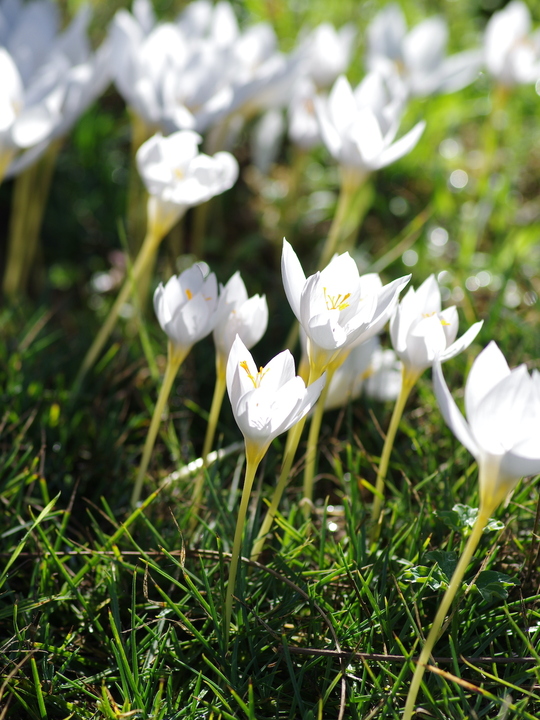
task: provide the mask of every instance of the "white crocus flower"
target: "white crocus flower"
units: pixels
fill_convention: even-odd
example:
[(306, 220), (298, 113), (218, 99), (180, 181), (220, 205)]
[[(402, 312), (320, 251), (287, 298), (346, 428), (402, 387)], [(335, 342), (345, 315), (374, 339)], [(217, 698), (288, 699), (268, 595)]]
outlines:
[(474, 361), (465, 386), (465, 405), (467, 420), (460, 412), (445, 382), (440, 362), (435, 362), (433, 375), (435, 391), (443, 417), (460, 442), (470, 451), (478, 463), (480, 500), (477, 518), (444, 596), (420, 655), (409, 691), (403, 717), (408, 720), (412, 718), (423, 675), (456, 592), (461, 588), (463, 578), (490, 517), (497, 507), (513, 489), (521, 477), (540, 473), (540, 374), (536, 371), (530, 376), (524, 364), (511, 371), (496, 343), (491, 342)]
[[(5, 158), (9, 155), (14, 161), (9, 168), (8, 176), (16, 175), (34, 163), (45, 152), (52, 140), (64, 136), (90, 104), (95, 100), (109, 82), (109, 47), (106, 42), (95, 54), (91, 52), (87, 37), (87, 28), (90, 18), (89, 8), (82, 8), (68, 28), (63, 33), (56, 35), (58, 24), (57, 10), (52, 2), (33, 2), (24, 9), (13, 3), (18, 12), (8, 19), (9, 31), (0, 29), (0, 39), (6, 32), (5, 47), (0, 49), (0, 76), (3, 82), (0, 91), (0, 154)], [(6, 106), (12, 108), (8, 116)]]
[(364, 343), (352, 349), (343, 363), (335, 372), (331, 379), (325, 402), (325, 410), (329, 410), (344, 406), (348, 402), (358, 398), (363, 390), (369, 398), (381, 401), (395, 400), (401, 387), (401, 364), (392, 350), (382, 350), (379, 338), (375, 336)]
[(213, 272), (205, 276), (206, 265), (199, 263), (186, 270), (178, 276), (172, 276), (164, 286), (161, 282), (154, 293), (154, 308), (159, 323), (162, 329), (179, 352), (187, 353), (194, 344), (212, 332), (217, 318), (218, 292), (217, 280)]
[(218, 302), (216, 326), (213, 332), (213, 337), (217, 352), (225, 364), (237, 334), (249, 350), (262, 338), (266, 330), (268, 322), (268, 308), (265, 296), (256, 295), (249, 298), (243, 281), (239, 272), (236, 272), (221, 289)]
[(456, 91), (470, 84), (478, 75), (482, 59), (482, 52), (477, 50), (467, 51), (446, 57), (448, 30), (446, 22), (440, 17), (428, 18), (409, 31), (402, 11), (398, 5), (391, 3), (379, 12), (367, 29), (368, 40), (367, 65), (369, 70), (381, 72), (382, 74), (397, 73), (405, 86), (409, 95), (423, 97), (436, 93), (447, 93)]
[(379, 348), (374, 351), (371, 363), (363, 388), (365, 395), (370, 398), (382, 402), (395, 401), (400, 394), (402, 383), (402, 364), (393, 350)]
[(412, 383), (437, 359), (442, 363), (455, 356), (468, 347), (478, 334), (482, 326), (482, 321), (474, 324), (456, 341), (459, 319), (455, 305), (441, 311), (441, 298), (439, 285), (432, 274), (417, 290), (411, 287), (400, 302), (390, 322), (390, 333), (393, 346), (404, 367), (404, 372)]
[(491, 342), (476, 358), (469, 373), (465, 388), (465, 403), (466, 419), (461, 414), (445, 382), (439, 361), (434, 364), (434, 387), (441, 411), (446, 422), (459, 441), (468, 449), (478, 462), (481, 505), (492, 511), (513, 488), (521, 477), (540, 473), (540, 374), (534, 370), (531, 377), (524, 364), (511, 371), (496, 343)]
[(344, 75), (339, 77), (333, 87), (327, 100), (316, 98), (315, 103), (323, 141), (329, 151), (343, 169), (347, 169), (362, 177), (377, 169), (387, 166), (405, 155), (415, 147), (426, 124), (421, 121), (399, 140), (395, 140), (403, 109), (404, 95), (392, 96), (390, 86), (380, 73), (369, 73), (354, 92)]
[(531, 19), (529, 10), (525, 3), (518, 0), (513, 0), (503, 9), (493, 14), (486, 27), (484, 41), (485, 62), (489, 72), (499, 84), (509, 87), (517, 84), (534, 83), (540, 76), (540, 31), (531, 32)]
[(382, 330), (395, 308), (400, 292), (409, 280), (410, 276), (400, 278), (383, 287), (377, 275), (371, 274), (360, 276), (356, 263), (348, 253), (335, 256), (325, 269), (307, 278), (295, 253), (290, 244), (284, 239), (281, 265), (284, 288), (291, 308), (306, 334), (311, 372), (316, 378), (331, 365), (338, 367), (345, 357), (345, 352), (367, 340)]
[(137, 166), (150, 196), (148, 206), (149, 222), (159, 228), (161, 237), (173, 226), (187, 208), (202, 203), (232, 187), (238, 176), (238, 165), (233, 156), (226, 152), (219, 152), (212, 157), (198, 152), (198, 144), (203, 140), (197, 133), (190, 131), (179, 131), (167, 137), (157, 134), (142, 145), (137, 154)]
[(302, 55), (302, 71), (304, 75), (310, 78), (318, 89), (328, 88), (340, 74), (345, 73), (348, 69), (357, 33), (353, 25), (347, 24), (337, 30), (329, 23), (325, 22), (319, 25), (301, 40), (296, 52)]
[(276, 356), (264, 367), (257, 368), (250, 353), (238, 336), (231, 349), (227, 365), (227, 388), (235, 419), (245, 439), (246, 446), (255, 456), (260, 457), (265, 453), (273, 439), (300, 421), (311, 409), (319, 397), (325, 382), (325, 375), (307, 387), (302, 379), (295, 375), (294, 359), (288, 350), (284, 351)]

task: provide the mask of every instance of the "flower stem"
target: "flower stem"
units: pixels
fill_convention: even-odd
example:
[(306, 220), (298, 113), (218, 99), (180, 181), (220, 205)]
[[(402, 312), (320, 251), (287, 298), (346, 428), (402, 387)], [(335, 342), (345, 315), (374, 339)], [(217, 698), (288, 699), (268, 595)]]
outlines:
[(455, 596), (461, 585), (464, 574), (475, 551), (491, 513), (495, 509), (491, 505), (487, 507), (481, 505), (477, 519), (467, 543), (437, 612), (436, 616), (418, 661), (409, 691), (403, 716), (403, 720), (411, 720), (413, 714), (416, 699), (426, 667), (431, 655), (432, 650), (437, 640), (446, 615)]
[(72, 397), (77, 395), (87, 373), (91, 369), (113, 330), (117, 321), (121, 308), (129, 299), (135, 286), (148, 264), (151, 264), (160, 244), (162, 236), (151, 229), (148, 232), (130, 273), (126, 279), (123, 286), (104, 323), (86, 354), (72, 389)]
[(192, 513), (195, 517), (200, 507), (204, 481), (204, 474), (210, 452), (214, 441), (215, 433), (226, 389), (226, 360), (218, 353), (216, 356), (216, 379), (214, 391), (208, 423), (202, 453), (203, 466), (195, 481), (193, 486), (192, 503)]
[(6, 265), (3, 283), (3, 289), (6, 296), (14, 297), (26, 292), (30, 276), (39, 248), (39, 239), (43, 216), (57, 157), (62, 141), (57, 139), (49, 147), (44, 155), (36, 162), (21, 173), (15, 180), (9, 231)]
[(304, 501), (303, 510), (305, 517), (309, 517), (311, 510), (310, 510), (313, 498), (313, 488), (317, 451), (317, 447), (324, 410), (324, 406), (332, 378), (337, 368), (336, 366), (330, 366), (327, 370), (326, 382), (312, 415), (307, 448), (303, 485), (303, 497)]
[(169, 397), (174, 380), (183, 361), (191, 348), (190, 347), (180, 349), (176, 347), (169, 341), (169, 347), (167, 365), (163, 381), (157, 401), (154, 410), (151, 422), (147, 435), (140, 465), (138, 471), (131, 499), (131, 504), (132, 508), (136, 507), (139, 501), (144, 479), (151, 457), (157, 435), (160, 425), (162, 415)]
[(319, 270), (325, 268), (332, 258), (335, 252), (339, 251), (344, 242), (354, 234), (358, 229), (369, 204), (369, 198), (362, 198), (360, 191), (363, 189), (368, 176), (342, 171), (342, 178), (337, 207), (327, 239), (323, 249), (319, 263)]
[(225, 604), (225, 611), (223, 633), (224, 631), (224, 647), (227, 648), (233, 605), (233, 598), (236, 582), (237, 573), (241, 550), (244, 526), (253, 483), (257, 469), (266, 451), (262, 451), (249, 447), (246, 441), (246, 469), (240, 507), (238, 515), (232, 550)]
[(251, 559), (256, 561), (262, 551), (267, 535), (270, 531), (282, 496), (289, 479), (290, 473), (294, 459), (306, 420), (306, 415), (299, 422), (290, 429), (287, 438), (281, 470), (277, 485), (272, 496), (271, 502), (256, 540), (255, 541), (251, 553)]
[(413, 387), (414, 387), (419, 375), (408, 372), (403, 366), (402, 375), (402, 383), (399, 395), (395, 403), (389, 427), (387, 432), (379, 465), (376, 483), (376, 491), (373, 502), (371, 518), (372, 523), (371, 536), (371, 541), (376, 542), (380, 531), (379, 522), (383, 502), (385, 481), (387, 472), (396, 434), (400, 423), (407, 400)]

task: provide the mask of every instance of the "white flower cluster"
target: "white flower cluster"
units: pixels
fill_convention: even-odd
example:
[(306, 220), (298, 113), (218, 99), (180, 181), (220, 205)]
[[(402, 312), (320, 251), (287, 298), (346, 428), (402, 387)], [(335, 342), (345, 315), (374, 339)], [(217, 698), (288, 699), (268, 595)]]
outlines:
[[(484, 47), (447, 56), (448, 28), (442, 17), (430, 17), (409, 30), (399, 6), (390, 3), (377, 14), (367, 29), (367, 77), (353, 90), (345, 77), (355, 46), (356, 30), (348, 24), (338, 30), (326, 22), (309, 32), (301, 32), (296, 47), (288, 55), (279, 50), (276, 34), (268, 23), (259, 23), (241, 30), (230, 4), (225, 1), (193, 0), (173, 22), (157, 21), (150, 0), (134, 0), (132, 12), (122, 9), (114, 17), (105, 42), (93, 53), (86, 36), (90, 13), (85, 6), (65, 31), (60, 32), (59, 10), (53, 0), (0, 0), (0, 176), (17, 174), (36, 160), (53, 139), (65, 135), (84, 110), (99, 96), (112, 79), (130, 108), (144, 125), (147, 136), (157, 131), (167, 134), (180, 129), (209, 133), (209, 148), (214, 151), (230, 146), (246, 119), (262, 113), (261, 130), (255, 133), (255, 155), (267, 167), (270, 150), (276, 146), (284, 132), (283, 110), (288, 110), (290, 140), (307, 149), (322, 141), (340, 164), (366, 173), (389, 164), (414, 148), (424, 127), (420, 122), (400, 140), (395, 140), (409, 97), (457, 91), (473, 81), (484, 66), (499, 85), (535, 82), (540, 76), (540, 34), (531, 30), (530, 12), (522, 0), (514, 0), (490, 18), (484, 34)], [(335, 83), (329, 95), (324, 94)]]

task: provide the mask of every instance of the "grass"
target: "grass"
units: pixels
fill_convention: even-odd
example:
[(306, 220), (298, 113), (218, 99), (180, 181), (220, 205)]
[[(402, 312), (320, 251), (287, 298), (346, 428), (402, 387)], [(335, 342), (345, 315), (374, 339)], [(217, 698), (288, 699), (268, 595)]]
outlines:
[[(157, 441), (144, 503), (135, 513), (128, 508), (132, 485), (159, 387), (145, 360), (150, 351), (161, 374), (165, 366), (165, 339), (151, 315), (144, 316), (146, 350), (126, 319), (74, 404), (70, 399), (70, 383), (115, 293), (97, 293), (92, 277), (111, 268), (109, 252), (122, 249), (117, 231), (125, 205), (129, 128), (120, 100), (112, 92), (84, 117), (60, 157), (43, 231), (44, 258), (30, 297), (0, 310), (0, 656), (0, 719), (258, 719), (400, 719), (417, 655), (467, 533), (467, 508), (478, 507), (477, 469), (442, 421), (427, 372), (409, 398), (390, 463), (387, 498), (378, 546), (370, 548), (367, 525), (376, 470), (392, 407), (364, 399), (324, 416), (318, 461), (315, 522), (307, 525), (299, 503), (303, 459), (299, 458), (272, 534), (257, 564), (247, 559), (279, 470), (284, 438), (277, 438), (259, 471), (250, 508), (229, 647), (224, 647), (222, 611), (243, 466), (242, 451), (233, 449), (206, 471), (204, 507), (195, 523), (188, 512), (193, 480), (173, 473), (200, 455), (214, 379), (213, 352), (209, 339), (196, 346), (182, 369)], [(489, 81), (485, 77), (460, 94), (414, 102), (405, 123), (427, 117), (426, 135), (413, 154), (373, 177), (374, 200), (359, 236), (357, 258), (364, 269), (376, 266), (388, 281), (409, 271), (401, 256), (405, 247), (417, 253), (412, 278), (416, 287), (430, 272), (441, 273), (448, 300), (458, 302), (465, 326), (482, 317), (486, 324), (473, 349), (444, 366), (450, 388), (459, 397), (468, 366), (481, 347), (494, 337), (513, 366), (524, 361), (537, 368), (540, 355), (538, 296), (538, 100), (533, 88), (517, 88), (506, 109), (506, 126), (498, 130), (488, 181), (474, 153), (484, 148)], [(481, 543), (435, 652), (436, 665), (425, 676), (417, 716), (448, 720), (526, 720), (540, 716), (540, 607), (539, 536), (540, 478), (522, 481)], [(213, 206), (206, 257), (222, 283), (239, 268), (251, 293), (267, 293), (271, 318), (269, 331), (254, 355), (265, 363), (283, 344), (292, 320), (279, 278), (279, 250), (284, 231), (308, 267), (314, 268), (336, 204), (337, 172), (320, 148), (305, 161), (298, 197), (288, 197), (293, 153), (286, 147), (268, 179), (257, 177), (249, 168), (249, 133), (244, 134), (238, 152), (245, 170), (240, 186)], [(218, 447), (227, 448), (241, 438), (226, 406), (218, 427)], [(451, 7), (454, 39), (468, 25), (472, 11)], [(469, 184), (458, 192), (448, 186), (449, 173), (462, 167), (469, 173)], [(155, 282), (174, 271), (176, 255), (165, 249)], [(270, 5), (252, 1), (242, 10), (264, 18)], [(0, 188), (0, 207), (7, 212), (12, 188), (8, 182)], [(433, 231), (442, 228), (449, 234), (446, 245), (433, 244)], [(183, 251), (190, 253), (191, 217), (184, 226)], [(448, 138), (457, 144), (454, 156), (437, 151)], [(481, 272), (489, 272), (489, 284), (474, 285)], [(321, 3), (315, 3), (311, 19), (322, 18)], [(290, 15), (280, 18), (284, 34)]]

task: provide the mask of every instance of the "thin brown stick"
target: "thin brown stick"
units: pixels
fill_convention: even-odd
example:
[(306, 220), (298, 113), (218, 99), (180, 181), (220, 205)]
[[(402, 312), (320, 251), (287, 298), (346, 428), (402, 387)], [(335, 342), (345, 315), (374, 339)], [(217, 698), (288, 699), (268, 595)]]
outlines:
[[(331, 657), (345, 661), (358, 660), (370, 660), (378, 662), (391, 662), (402, 663), (411, 661), (416, 662), (418, 658), (411, 658), (395, 654), (351, 652), (343, 651), (339, 652), (334, 650), (326, 649), (307, 648), (288, 646), (288, 651), (293, 654), (318, 657), (316, 656)], [(534, 664), (538, 661), (533, 657), (518, 657), (506, 658), (496, 657), (480, 656), (478, 657), (463, 657), (462, 660), (467, 663), (490, 664)], [(453, 658), (449, 657), (434, 657), (435, 661), (441, 664), (453, 664)], [(432, 669), (429, 665), (427, 669)]]

